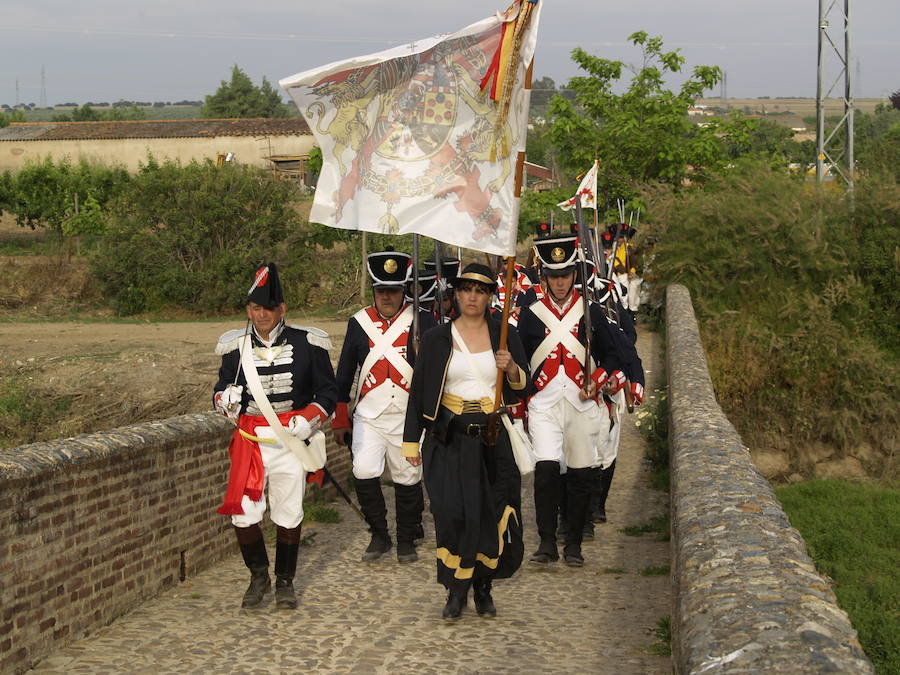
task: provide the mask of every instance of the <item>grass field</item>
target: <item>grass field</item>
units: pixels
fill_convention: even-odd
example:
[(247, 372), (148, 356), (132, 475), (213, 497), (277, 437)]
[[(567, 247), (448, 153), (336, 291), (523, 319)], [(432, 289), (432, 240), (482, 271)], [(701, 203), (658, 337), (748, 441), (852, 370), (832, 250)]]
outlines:
[[(739, 110), (754, 113), (780, 114), (792, 113), (802, 118), (816, 115), (816, 98), (728, 98), (727, 107), (732, 110)], [(859, 98), (854, 100), (854, 110), (872, 113), (878, 104), (890, 102), (879, 98)], [(843, 101), (839, 99), (826, 99), (825, 104), (825, 112), (826, 116), (838, 115), (843, 113)], [(716, 97), (698, 99), (697, 104), (712, 107), (721, 107), (721, 99)]]
[(900, 584), (896, 573), (900, 570), (900, 488), (869, 483), (855, 483), (833, 480), (818, 480), (776, 488), (776, 492), (791, 520), (792, 525), (800, 531), (819, 570), (830, 577), (841, 608), (846, 611), (859, 634), (860, 642), (879, 673), (900, 673)]

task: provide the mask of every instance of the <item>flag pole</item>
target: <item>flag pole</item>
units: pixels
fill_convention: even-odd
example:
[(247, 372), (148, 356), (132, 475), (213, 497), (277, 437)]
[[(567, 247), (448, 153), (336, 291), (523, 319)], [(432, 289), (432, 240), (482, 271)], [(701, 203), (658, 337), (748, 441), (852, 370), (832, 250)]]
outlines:
[[(499, 350), (506, 350), (508, 338), (508, 323), (512, 291), (512, 282), (515, 265), (515, 252), (507, 258), (504, 286), (505, 290), (501, 321)], [(516, 199), (520, 199), (522, 194), (525, 157), (525, 150), (520, 150), (517, 157), (514, 194)], [(495, 390), (495, 410), (501, 409), (502, 405), (503, 382), (504, 372), (498, 368)], [(525, 72), (524, 89), (530, 91), (532, 86), (533, 58)], [(517, 223), (513, 225), (517, 228)]]

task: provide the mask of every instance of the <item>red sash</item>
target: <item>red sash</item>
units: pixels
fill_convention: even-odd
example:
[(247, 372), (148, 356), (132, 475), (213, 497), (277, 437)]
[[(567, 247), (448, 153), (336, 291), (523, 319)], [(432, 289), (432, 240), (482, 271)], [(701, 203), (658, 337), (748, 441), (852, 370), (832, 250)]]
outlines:
[[(252, 501), (259, 501), (262, 497), (264, 482), (264, 468), (258, 443), (242, 436), (239, 429), (253, 436), (256, 426), (269, 426), (264, 416), (241, 414), (238, 421), (239, 428), (234, 430), (229, 447), (231, 462), (228, 484), (223, 504), (217, 509), (217, 513), (224, 515), (239, 515), (244, 513), (241, 503), (243, 495), (247, 495)], [(291, 417), (297, 414), (296, 410), (278, 414), (279, 419), (286, 427)]]

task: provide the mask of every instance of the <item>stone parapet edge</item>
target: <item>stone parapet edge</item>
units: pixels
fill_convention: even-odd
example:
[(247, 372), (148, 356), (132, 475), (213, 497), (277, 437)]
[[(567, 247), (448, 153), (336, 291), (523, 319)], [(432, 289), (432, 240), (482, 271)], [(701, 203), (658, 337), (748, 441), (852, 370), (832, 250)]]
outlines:
[(83, 434), (73, 437), (29, 444), (0, 451), (0, 482), (35, 478), (46, 472), (52, 472), (83, 463), (94, 463), (100, 460), (109, 459), (122, 452), (136, 453), (148, 448), (172, 445), (185, 436), (200, 437), (220, 435), (227, 444), (226, 432), (233, 427), (224, 416), (210, 412), (183, 415), (165, 419), (126, 426), (107, 431)]
[(672, 641), (673, 670), (678, 673), (823, 672), (874, 673), (873, 666), (864, 653), (846, 613), (839, 608), (828, 581), (818, 573), (799, 533), (792, 527), (770, 484), (755, 467), (746, 447), (716, 401), (688, 289), (673, 283), (666, 290), (666, 327), (671, 481), (673, 590)]

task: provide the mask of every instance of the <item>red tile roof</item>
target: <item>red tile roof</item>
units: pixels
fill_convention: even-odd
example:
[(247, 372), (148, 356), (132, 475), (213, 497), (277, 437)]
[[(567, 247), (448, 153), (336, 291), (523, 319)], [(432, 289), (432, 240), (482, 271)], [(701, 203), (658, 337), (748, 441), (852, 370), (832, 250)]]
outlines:
[(0, 141), (43, 140), (104, 140), (138, 138), (209, 138), (225, 136), (252, 136), (307, 135), (311, 133), (307, 124), (302, 118), (255, 118), (248, 119), (139, 120), (135, 121), (63, 122), (14, 123), (0, 130)]

